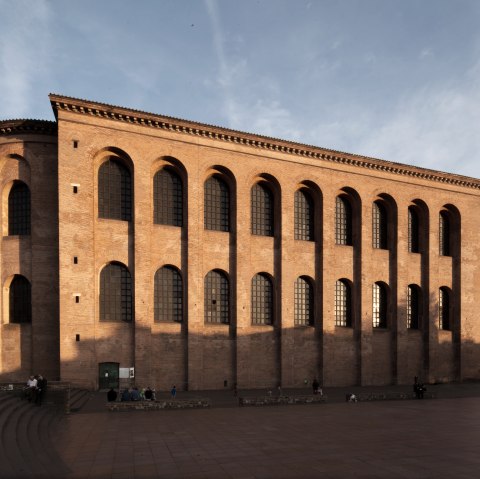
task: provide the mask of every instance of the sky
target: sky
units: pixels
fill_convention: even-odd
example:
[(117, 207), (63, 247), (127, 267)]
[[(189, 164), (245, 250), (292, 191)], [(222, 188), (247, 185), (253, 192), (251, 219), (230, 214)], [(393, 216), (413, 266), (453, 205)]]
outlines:
[(0, 120), (20, 118), (54, 119), (47, 94), (53, 93), (86, 99), (382, 159), (480, 178), (480, 0), (59, 0), (0, 0)]

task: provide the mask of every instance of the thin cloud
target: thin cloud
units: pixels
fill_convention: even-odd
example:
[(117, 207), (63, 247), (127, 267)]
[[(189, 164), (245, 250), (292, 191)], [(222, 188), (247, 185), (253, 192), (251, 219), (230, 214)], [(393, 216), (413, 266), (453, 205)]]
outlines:
[(31, 97), (38, 94), (34, 88), (41, 78), (49, 75), (51, 47), (49, 34), (51, 13), (49, 4), (44, 0), (39, 0), (34, 2), (24, 1), (13, 2), (6, 0), (0, 0), (0, 10), (2, 14), (0, 25), (0, 85), (1, 94), (0, 98), (0, 115), (5, 118), (16, 118), (30, 115), (32, 110), (32, 103), (40, 99)]

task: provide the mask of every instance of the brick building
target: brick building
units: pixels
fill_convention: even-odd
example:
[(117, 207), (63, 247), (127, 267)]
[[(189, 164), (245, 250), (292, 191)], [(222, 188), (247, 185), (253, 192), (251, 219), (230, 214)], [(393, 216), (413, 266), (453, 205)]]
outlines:
[(407, 384), (417, 375), (427, 382), (480, 379), (480, 328), (475, 311), (480, 299), (480, 227), (475, 215), (480, 208), (480, 180), (280, 140), (58, 95), (49, 95), (57, 122), (18, 120), (0, 122), (0, 193), (2, 198), (1, 277), (0, 381), (23, 380), (32, 372), (94, 388), (127, 383), (158, 388), (220, 389), (237, 383), (239, 388), (298, 387), (316, 377), (326, 386)]

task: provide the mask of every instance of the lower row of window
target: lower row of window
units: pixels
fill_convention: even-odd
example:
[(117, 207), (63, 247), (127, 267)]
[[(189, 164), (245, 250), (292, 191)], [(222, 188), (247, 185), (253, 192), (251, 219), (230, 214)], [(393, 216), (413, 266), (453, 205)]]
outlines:
[[(100, 276), (100, 321), (132, 321), (134, 316), (132, 279), (128, 268), (120, 263), (111, 263), (102, 269)], [(183, 281), (180, 271), (172, 266), (164, 266), (156, 272), (154, 280), (154, 318), (155, 322), (170, 321), (182, 322), (184, 313), (184, 294)], [(204, 278), (204, 318), (206, 323), (230, 323), (231, 298), (229, 278), (222, 270), (212, 270)], [(251, 323), (258, 325), (274, 325), (275, 308), (273, 279), (265, 273), (258, 273), (252, 278), (251, 289)], [(296, 278), (294, 292), (294, 325), (305, 326), (313, 326), (315, 314), (315, 297), (313, 280), (306, 276)], [(10, 323), (31, 322), (31, 287), (29, 281), (21, 275), (15, 275), (10, 286)], [(345, 279), (336, 280), (335, 295), (335, 325), (342, 327), (353, 327), (352, 283)], [(388, 328), (389, 290), (386, 284), (379, 282), (373, 285), (372, 294), (372, 319), (374, 328)], [(413, 284), (407, 287), (406, 305), (407, 329), (419, 329), (422, 324), (423, 299), (421, 287)], [(446, 286), (439, 289), (439, 329), (451, 330), (451, 291)]]

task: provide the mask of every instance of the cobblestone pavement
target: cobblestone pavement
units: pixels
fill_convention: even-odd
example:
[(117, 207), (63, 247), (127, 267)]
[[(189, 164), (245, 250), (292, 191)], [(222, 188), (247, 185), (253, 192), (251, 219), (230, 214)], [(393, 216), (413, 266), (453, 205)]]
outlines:
[[(329, 404), (256, 408), (226, 407), (232, 403), (231, 393), (195, 393), (202, 396), (210, 394), (225, 406), (199, 410), (136, 411), (119, 413), (102, 412), (105, 405), (105, 395), (95, 395), (82, 411), (65, 418), (57, 443), (57, 451), (72, 472), (67, 478), (108, 478), (112, 479), (149, 478), (250, 478), (475, 478), (480, 476), (480, 384), (433, 387), (438, 400), (410, 400), (349, 403), (341, 402), (347, 390), (338, 389), (329, 391)], [(377, 388), (349, 388), (358, 394)]]

